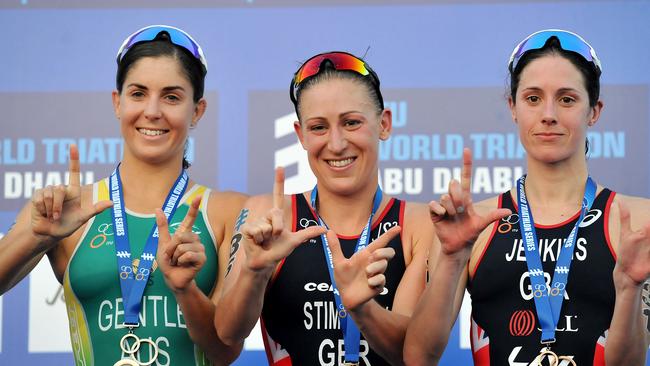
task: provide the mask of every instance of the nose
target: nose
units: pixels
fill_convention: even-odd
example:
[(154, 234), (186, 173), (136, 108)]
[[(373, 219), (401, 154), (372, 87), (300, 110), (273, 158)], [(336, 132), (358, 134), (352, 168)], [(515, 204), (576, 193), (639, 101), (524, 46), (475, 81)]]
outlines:
[(344, 131), (338, 126), (333, 126), (330, 131), (329, 135), (328, 144), (328, 149), (334, 153), (338, 154), (343, 152), (347, 146), (347, 140)]
[(150, 98), (147, 102), (145, 107), (144, 114), (145, 118), (149, 120), (156, 120), (161, 118), (163, 116), (162, 115), (158, 98)]
[(547, 124), (553, 124), (557, 123), (556, 108), (556, 107), (555, 103), (551, 102), (545, 102), (544, 105), (543, 110), (542, 123)]

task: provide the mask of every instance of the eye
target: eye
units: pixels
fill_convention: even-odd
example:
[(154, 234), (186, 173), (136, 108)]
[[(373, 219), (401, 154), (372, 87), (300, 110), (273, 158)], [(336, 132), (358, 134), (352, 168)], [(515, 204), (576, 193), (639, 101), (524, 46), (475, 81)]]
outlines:
[(353, 128), (358, 126), (362, 124), (363, 123), (359, 120), (355, 119), (349, 119), (344, 121), (344, 125), (347, 127)]
[(326, 125), (318, 123), (314, 123), (316, 124), (311, 124), (307, 127), (310, 132), (313, 132), (319, 134), (325, 133), (326, 129)]
[(566, 105), (570, 105), (574, 103), (575, 103), (576, 100), (573, 98), (569, 96), (564, 96), (560, 98), (560, 103)]
[(181, 99), (180, 97), (174, 94), (169, 94), (164, 96), (165, 99), (171, 102), (173, 102), (175, 103), (180, 101)]
[(535, 95), (531, 95), (524, 98), (529, 102), (535, 104), (539, 102), (542, 99), (539, 96)]
[(131, 91), (129, 95), (133, 98), (139, 99), (144, 97), (145, 95), (145, 93), (143, 91), (139, 90), (133, 90), (135, 91)]

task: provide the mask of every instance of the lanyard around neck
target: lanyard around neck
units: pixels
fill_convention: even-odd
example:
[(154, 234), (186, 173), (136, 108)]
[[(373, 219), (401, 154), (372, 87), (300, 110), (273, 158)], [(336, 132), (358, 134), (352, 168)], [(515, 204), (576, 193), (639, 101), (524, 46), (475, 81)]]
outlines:
[[(331, 252), (329, 248), (326, 235), (322, 233), (321, 240), (326, 260), (328, 265), (328, 269), (340, 321), (341, 329), (344, 335), (345, 361), (351, 363), (358, 363), (359, 358), (360, 336), (360, 331), (343, 306), (334, 276), (334, 266)], [(360, 235), (354, 251), (355, 253), (365, 248), (369, 242), (372, 220), (378, 209), (381, 203), (383, 194), (381, 188), (378, 186), (374, 196), (372, 210), (367, 223)], [(317, 207), (317, 186), (315, 186), (311, 194), (311, 205), (315, 212), (320, 225), (330, 229), (318, 214)]]
[(517, 181), (518, 202), (520, 218), (519, 222), (532, 290), (537, 314), (542, 331), (541, 344), (552, 344), (555, 340), (555, 330), (559, 319), (573, 254), (579, 226), (593, 203), (597, 186), (590, 176), (588, 177), (585, 186), (585, 191), (581, 206), (580, 216), (571, 231), (561, 248), (552, 279), (551, 286), (547, 288), (538, 247), (538, 241), (533, 219), (525, 193), (525, 175)]
[[(156, 257), (158, 242), (158, 226), (154, 224), (147, 239), (136, 270), (134, 270), (131, 258), (131, 248), (128, 237), (127, 222), (124, 207), (123, 189), (118, 165), (111, 175), (109, 185), (111, 199), (113, 203), (112, 210), (113, 229), (115, 235), (117, 263), (124, 309), (125, 319), (124, 324), (131, 327), (138, 326), (142, 297), (154, 261)], [(163, 210), (167, 220), (172, 217), (188, 184), (189, 179), (186, 171), (182, 170), (164, 201)]]

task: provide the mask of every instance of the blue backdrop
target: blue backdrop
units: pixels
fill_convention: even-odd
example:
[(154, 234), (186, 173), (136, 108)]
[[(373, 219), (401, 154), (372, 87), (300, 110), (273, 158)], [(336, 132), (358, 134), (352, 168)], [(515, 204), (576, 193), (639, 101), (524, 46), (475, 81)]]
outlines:
[[(293, 117), (287, 91), (290, 78), (301, 61), (316, 53), (336, 49), (362, 54), (380, 75), (385, 96), (401, 121), (394, 132), (403, 136), (440, 134), (442, 140), (456, 134), (468, 144), (473, 131), (505, 137), (515, 131), (505, 107), (506, 62), (514, 45), (529, 33), (544, 28), (565, 28), (581, 34), (593, 44), (603, 62), (604, 115), (592, 137), (603, 144), (590, 163), (598, 180), (625, 194), (650, 196), (648, 167), (650, 59), (650, 1), (477, 1), (417, 0), (396, 1), (200, 0), (177, 1), (3, 0), (0, 4), (0, 31), (3, 36), (0, 54), (0, 109), (0, 235), (6, 231), (33, 189), (56, 180), (67, 168), (57, 152), (73, 139), (85, 138), (89, 145), (96, 142), (101, 154), (89, 148), (83, 168), (89, 172), (88, 181), (107, 175), (119, 159), (118, 128), (110, 105), (110, 93), (114, 87), (116, 49), (129, 33), (147, 24), (171, 24), (186, 30), (202, 44), (209, 62), (207, 85), (209, 112), (201, 122), (192, 151), (196, 162), (192, 175), (204, 184), (220, 189), (256, 193), (270, 191), (273, 165), (283, 165), (278, 151), (289, 143), (279, 131)], [(0, 365), (70, 365), (72, 360), (60, 293), (49, 268), (43, 263), (31, 276), (0, 298)], [(435, 182), (429, 182), (431, 168), (458, 166), (458, 160), (449, 156), (418, 159), (408, 154), (386, 153), (381, 164), (413, 168), (396, 172), (404, 176), (425, 167), (420, 189), (394, 186), (395, 196), (424, 201), (435, 198)], [(464, 320), (453, 331), (442, 365), (471, 364), (467, 340), (470, 325)], [(256, 365), (266, 363), (259, 339), (251, 339), (236, 365)], [(498, 165), (519, 173), (523, 162), (522, 156), (504, 156), (477, 162), (493, 173)], [(478, 192), (482, 198), (498, 192), (497, 183), (493, 180), (489, 189)], [(426, 98), (435, 98), (440, 105), (424, 106)], [(299, 167), (291, 173), (301, 177), (301, 161), (292, 162)], [(275, 141), (269, 135), (275, 126)], [(58, 321), (50, 314), (62, 314)]]

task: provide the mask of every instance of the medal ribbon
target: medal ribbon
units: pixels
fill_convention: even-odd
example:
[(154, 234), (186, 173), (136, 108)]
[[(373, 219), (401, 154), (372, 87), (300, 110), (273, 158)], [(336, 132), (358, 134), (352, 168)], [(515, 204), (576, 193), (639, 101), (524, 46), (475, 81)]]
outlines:
[[(115, 236), (117, 262), (122, 296), (124, 307), (125, 325), (132, 327), (139, 325), (139, 314), (141, 306), (142, 296), (156, 256), (158, 244), (158, 226), (154, 224), (148, 237), (138, 265), (137, 273), (134, 273), (131, 258), (131, 250), (128, 235), (127, 223), (123, 205), (124, 197), (118, 165), (111, 175), (109, 183), (110, 195), (113, 202), (112, 210), (113, 228)], [(187, 186), (189, 179), (186, 171), (182, 170), (164, 202), (163, 210), (167, 220), (172, 217)]]
[(527, 200), (524, 187), (526, 175), (517, 180), (518, 202), (520, 219), (519, 224), (522, 235), (531, 286), (533, 293), (537, 315), (542, 330), (541, 343), (548, 344), (555, 342), (555, 330), (559, 319), (573, 254), (579, 226), (593, 203), (597, 186), (590, 176), (588, 177), (585, 186), (585, 191), (579, 218), (570, 233), (567, 239), (562, 246), (556, 264), (550, 289), (546, 285), (538, 246), (538, 242), (533, 218)]
[[(325, 233), (321, 235), (323, 249), (328, 266), (329, 275), (331, 280), (341, 328), (344, 335), (345, 361), (347, 363), (358, 364), (359, 358), (360, 336), (360, 331), (354, 322), (351, 317), (347, 316), (347, 312), (342, 303), (338, 289), (334, 277), (334, 266), (332, 256)], [(373, 205), (371, 213), (367, 224), (362, 231), (355, 247), (354, 253), (364, 249), (368, 245), (370, 238), (370, 233), (372, 220), (378, 209), (382, 200), (382, 189), (378, 186), (374, 196)], [(327, 225), (317, 213), (317, 186), (315, 186), (311, 194), (311, 205), (314, 209), (320, 225), (330, 229)]]

